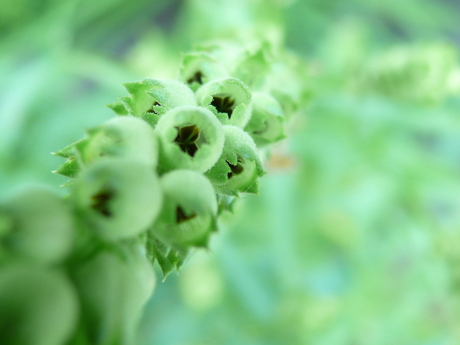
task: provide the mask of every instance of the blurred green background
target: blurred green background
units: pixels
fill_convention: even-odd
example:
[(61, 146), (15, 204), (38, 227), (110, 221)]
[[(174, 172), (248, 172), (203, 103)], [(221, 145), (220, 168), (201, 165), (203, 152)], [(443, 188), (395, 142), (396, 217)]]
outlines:
[(234, 216), (226, 217), (208, 252), (197, 252), (186, 263), (179, 275), (173, 274), (163, 283), (159, 281), (139, 328), (139, 344), (186, 345), (210, 344), (417, 345), (454, 345), (460, 343), (460, 117), (460, 74), (458, 55), (460, 39), (460, 2), (444, 0), (321, 1), (317, 0), (191, 0), (187, 1), (55, 0), (1, 0), (0, 21), (0, 198), (24, 183), (46, 183), (64, 196), (65, 192), (57, 186), (66, 180), (50, 173), (62, 162), (49, 154), (82, 137), (86, 129), (114, 116), (104, 105), (125, 94), (122, 83), (148, 77), (175, 78), (180, 54), (204, 39), (226, 37), (268, 37), (283, 43), (303, 59), (309, 74), (304, 86), (311, 95), (310, 105), (291, 123), (290, 138), (275, 147), (267, 164), (268, 174), (262, 178), (261, 196), (243, 196)]

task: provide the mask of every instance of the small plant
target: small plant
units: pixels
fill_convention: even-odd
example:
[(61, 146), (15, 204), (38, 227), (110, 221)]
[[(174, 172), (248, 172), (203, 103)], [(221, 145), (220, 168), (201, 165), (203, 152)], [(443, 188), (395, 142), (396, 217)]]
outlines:
[[(203, 46), (194, 52), (183, 55), (178, 80), (147, 79), (125, 84), (128, 95), (109, 105), (119, 116), (87, 131), (87, 136), (54, 154), (67, 160), (54, 172), (70, 178), (63, 186), (70, 188), (69, 196), (63, 200), (44, 188), (27, 189), (2, 203), (0, 207), (0, 328), (3, 344), (135, 344), (135, 329), (143, 306), (153, 292), (155, 280), (152, 264), (157, 261), (165, 277), (174, 270), (180, 268), (192, 248), (208, 247), (210, 236), (218, 229), (218, 218), (223, 212), (232, 211), (235, 200), (243, 193), (259, 193), (259, 177), (265, 175), (259, 149), (285, 137), (285, 121), (298, 109), (303, 90), (287, 91), (277, 83), (281, 71), (290, 70), (290, 60), (284, 61), (277, 48), (267, 43), (246, 47), (220, 42)], [(44, 327), (44, 320), (53, 320), (53, 329)], [(222, 56), (234, 57), (220, 61)]]

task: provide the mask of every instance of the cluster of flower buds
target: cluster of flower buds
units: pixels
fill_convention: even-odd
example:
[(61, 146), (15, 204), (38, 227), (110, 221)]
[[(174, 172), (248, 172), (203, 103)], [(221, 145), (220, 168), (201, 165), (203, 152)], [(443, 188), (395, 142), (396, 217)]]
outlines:
[(400, 100), (421, 103), (436, 104), (451, 96), (456, 96), (460, 94), (460, 70), (458, 66), (459, 51), (454, 45), (443, 43), (396, 46), (363, 62), (360, 66), (360, 70), (354, 73), (353, 83), (356, 89), (366, 92), (370, 91)]
[(133, 342), (137, 320), (144, 304), (152, 293), (155, 283), (152, 263), (157, 261), (165, 276), (181, 266), (191, 248), (208, 246), (210, 235), (217, 230), (218, 216), (225, 211), (231, 211), (235, 200), (242, 193), (259, 193), (259, 179), (264, 173), (258, 149), (285, 137), (285, 120), (298, 109), (302, 93), (300, 88), (294, 93), (296, 77), (291, 78), (289, 86), (283, 79), (295, 75), (291, 61), (277, 61), (274, 47), (267, 43), (244, 49), (231, 43), (218, 42), (199, 47), (195, 52), (183, 55), (178, 80), (147, 79), (125, 84), (128, 95), (109, 105), (119, 116), (87, 131), (87, 136), (54, 154), (67, 160), (54, 172), (70, 178), (63, 186), (72, 188), (69, 197), (62, 199), (45, 189), (29, 189), (0, 204), (0, 324), (2, 344), (61, 344), (70, 339), (69, 344), (128, 344)]

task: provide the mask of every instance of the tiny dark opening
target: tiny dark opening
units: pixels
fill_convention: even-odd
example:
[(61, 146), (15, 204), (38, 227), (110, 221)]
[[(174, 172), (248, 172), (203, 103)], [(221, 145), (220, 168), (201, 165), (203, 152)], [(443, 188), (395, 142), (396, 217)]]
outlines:
[(93, 209), (107, 217), (111, 217), (112, 216), (112, 212), (110, 209), (110, 201), (114, 196), (115, 195), (114, 191), (110, 189), (105, 188), (90, 198), (94, 201), (93, 202), (91, 206)]
[(158, 113), (152, 108), (155, 106), (161, 106), (161, 104), (156, 101), (152, 104), (152, 105), (150, 109), (146, 111), (148, 112), (146, 113), (153, 113), (158, 115)]
[(231, 118), (234, 109), (235, 101), (229, 96), (219, 96), (215, 95), (212, 100), (211, 105), (215, 107), (218, 112), (227, 114), (229, 119)]
[(232, 178), (234, 175), (238, 175), (242, 173), (244, 169), (243, 164), (242, 166), (243, 161), (239, 158), (238, 158), (236, 166), (226, 161), (227, 165), (229, 166), (231, 170), (227, 175), (228, 179)]
[(194, 218), (196, 217), (196, 214), (192, 214), (188, 216), (185, 213), (183, 209), (179, 206), (177, 206), (176, 211), (176, 223), (179, 224)]
[(178, 144), (182, 151), (188, 154), (193, 157), (198, 149), (196, 142), (199, 139), (200, 131), (196, 125), (191, 125), (189, 126), (177, 127), (178, 133), (174, 141), (174, 142)]
[(192, 83), (196, 82), (200, 84), (203, 84), (202, 77), (203, 79), (203, 74), (199, 71), (197, 71), (194, 75), (187, 80), (188, 85), (189, 84), (193, 84)]

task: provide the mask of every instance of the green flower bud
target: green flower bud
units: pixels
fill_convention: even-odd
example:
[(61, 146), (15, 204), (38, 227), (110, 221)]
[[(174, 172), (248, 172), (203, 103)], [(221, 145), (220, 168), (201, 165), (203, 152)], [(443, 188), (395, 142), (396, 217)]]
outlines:
[(253, 111), (249, 122), (244, 129), (251, 135), (257, 145), (261, 146), (278, 141), (285, 138), (284, 129), (284, 121), (283, 112), (280, 105), (274, 98), (267, 94), (258, 92), (253, 92)]
[(225, 69), (233, 75), (240, 59), (245, 50), (244, 46), (242, 45), (240, 41), (232, 40), (218, 40), (213, 40), (202, 43), (195, 47), (197, 51), (205, 53), (209, 55), (225, 67)]
[(161, 145), (160, 156), (161, 168), (166, 171), (178, 168), (183, 168), (195, 170), (203, 172), (212, 167), (219, 157), (222, 151), (223, 141), (223, 131), (222, 126), (216, 118), (210, 111), (200, 107), (181, 107), (168, 112), (162, 116), (155, 130), (160, 140)]
[(251, 92), (245, 84), (239, 80), (234, 78), (230, 78), (226, 79), (221, 79), (212, 81), (199, 88), (196, 93), (199, 105), (211, 110), (223, 124), (229, 124), (244, 128), (248, 121), (251, 115)]
[(218, 79), (228, 77), (228, 73), (223, 66), (218, 63), (213, 57), (203, 52), (197, 52), (193, 53), (189, 53), (182, 56), (181, 64), (179, 72), (179, 79), (188, 84), (191, 89), (195, 91), (204, 84), (214, 79)]
[(134, 236), (145, 230), (155, 219), (161, 207), (162, 196), (157, 178), (151, 168), (137, 161), (107, 158), (91, 165), (75, 182), (73, 196), (76, 209), (84, 220), (103, 238), (109, 240), (116, 240)]
[(164, 196), (164, 202), (160, 215), (151, 229), (152, 234), (163, 242), (177, 248), (186, 248), (189, 246), (206, 246), (211, 232), (217, 229), (216, 221), (217, 211), (217, 205), (215, 192), (210, 182), (201, 174), (195, 171), (189, 170), (175, 170), (162, 176), (160, 181)]
[(176, 80), (164, 80), (147, 78), (139, 82), (128, 83), (124, 84), (131, 97), (122, 97), (120, 99), (124, 104), (129, 114), (142, 118), (154, 127), (161, 116), (168, 111), (177, 107), (184, 106), (196, 106), (197, 104), (195, 96), (193, 92), (188, 86), (181, 82)]
[(239, 79), (252, 89), (257, 88), (262, 88), (264, 84), (265, 79), (269, 72), (272, 64), (269, 51), (270, 46), (266, 41), (265, 43), (256, 47), (250, 47), (253, 49), (246, 49), (237, 60), (236, 67), (232, 72), (232, 76)]
[(355, 77), (358, 88), (365, 92), (372, 91), (411, 102), (434, 103), (441, 101), (450, 94), (450, 78), (457, 68), (459, 55), (458, 50), (454, 45), (441, 43), (436, 44), (403, 46), (397, 46), (363, 63)]
[(264, 91), (271, 95), (278, 101), (282, 108), (285, 119), (289, 119), (300, 110), (304, 108), (311, 99), (311, 86), (310, 88), (311, 73), (308, 66), (304, 60), (293, 54), (280, 50), (278, 60), (272, 64), (271, 71), (267, 76), (264, 87)]
[(125, 158), (142, 163), (156, 170), (158, 159), (158, 143), (153, 130), (145, 121), (131, 116), (115, 117), (100, 126), (88, 131), (88, 137), (76, 144), (80, 159), (85, 164), (89, 163), (102, 157)]
[(80, 337), (86, 338), (85, 344), (134, 344), (134, 340), (138, 323), (143, 307), (152, 294), (155, 284), (155, 277), (152, 266), (147, 258), (144, 247), (137, 241), (132, 243), (120, 245), (117, 252), (105, 250), (101, 251), (76, 269), (74, 275), (75, 284), (79, 294), (83, 313), (82, 321), (83, 333)]
[(218, 194), (237, 196), (239, 192), (252, 193), (257, 194), (259, 185), (258, 178), (265, 174), (259, 158), (257, 149), (251, 137), (241, 129), (234, 126), (224, 125), (225, 141), (223, 151), (221, 156), (216, 164), (205, 174), (211, 180)]
[(72, 242), (74, 238), (73, 220), (70, 211), (60, 198), (48, 190), (36, 187), (33, 187), (16, 194), (0, 206), (0, 214), (8, 217), (3, 222), (3, 227), (8, 227), (8, 230), (3, 229), (4, 234), (0, 239), (0, 244), (5, 250), (11, 254), (29, 258), (39, 262), (54, 263), (64, 259), (71, 249)]
[(0, 269), (0, 341), (2, 345), (18, 345), (22, 344), (45, 345), (59, 345), (66, 344), (77, 322), (78, 302), (73, 287), (65, 276), (60, 272), (35, 265), (30, 262), (14, 262), (3, 265)]

